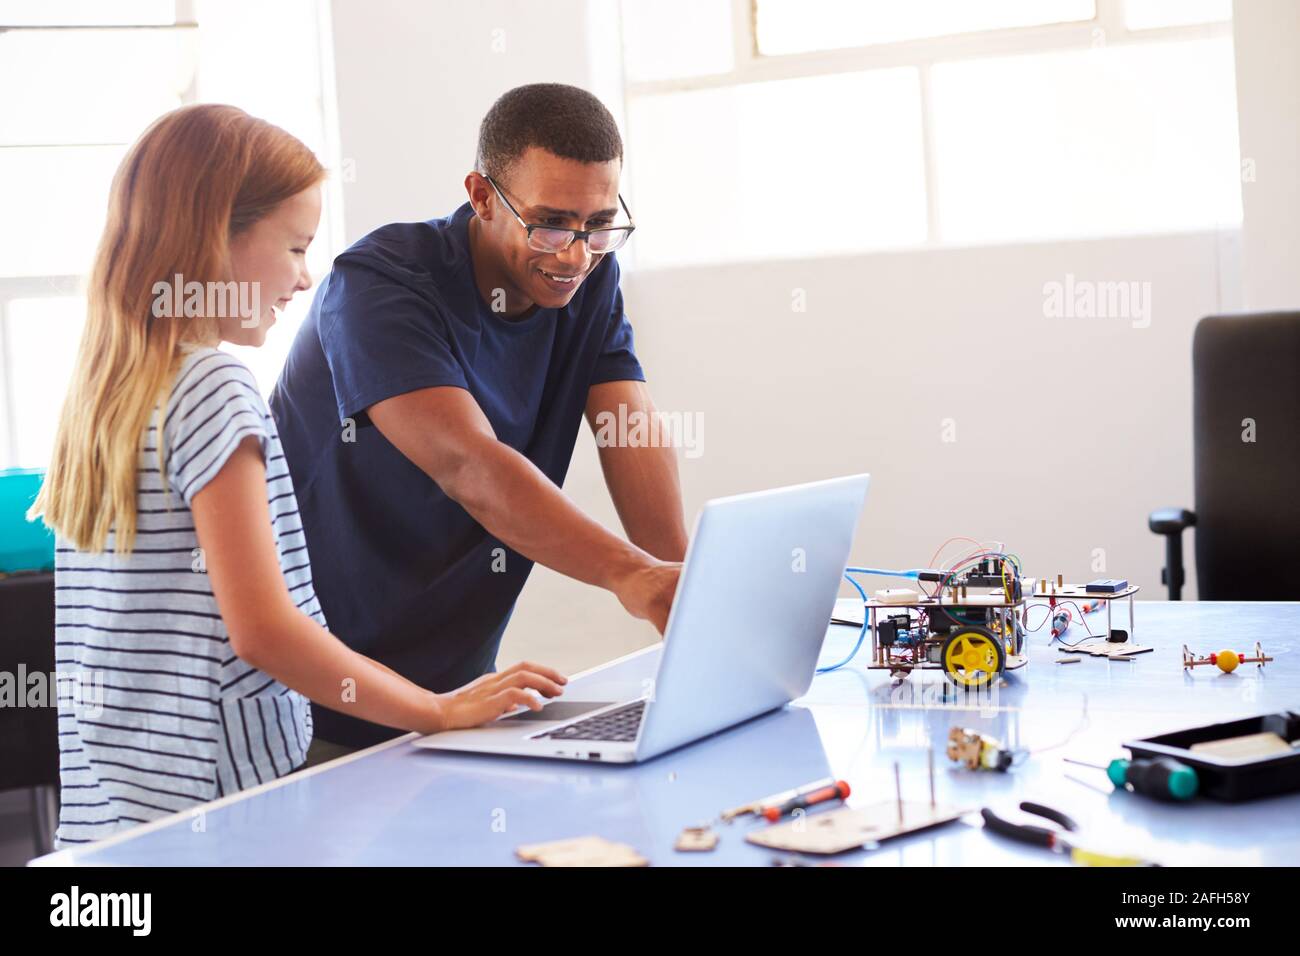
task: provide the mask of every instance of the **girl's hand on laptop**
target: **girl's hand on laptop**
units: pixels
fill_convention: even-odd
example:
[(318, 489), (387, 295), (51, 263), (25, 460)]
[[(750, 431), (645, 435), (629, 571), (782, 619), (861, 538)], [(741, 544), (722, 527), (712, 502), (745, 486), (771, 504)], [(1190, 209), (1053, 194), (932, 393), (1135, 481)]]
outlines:
[(486, 674), (455, 690), (444, 694), (436, 695), (441, 715), (438, 730), (464, 729), (490, 722), (522, 705), (534, 711), (542, 709), (543, 704), (532, 691), (536, 691), (548, 698), (560, 697), (567, 678), (554, 669), (526, 661), (518, 663), (503, 671)]

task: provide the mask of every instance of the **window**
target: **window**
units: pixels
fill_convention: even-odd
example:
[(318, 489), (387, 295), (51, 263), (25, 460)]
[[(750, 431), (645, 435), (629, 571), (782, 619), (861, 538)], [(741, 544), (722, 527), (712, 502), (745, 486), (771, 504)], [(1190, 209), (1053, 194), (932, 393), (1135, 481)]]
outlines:
[(1129, 0), (1124, 4), (1125, 24), (1130, 30), (1139, 30), (1204, 23), (1225, 22), (1232, 20), (1232, 0)]
[(1130, 44), (1019, 57), (969, 60), (936, 65), (931, 72), (935, 183), (939, 234), (951, 242), (1034, 239), (1196, 229), (1240, 224), (1241, 200), (1235, 120), (1235, 78), (1231, 46), (1218, 38), (1156, 44)]
[[(730, 1), (726, 0), (661, 0), (655, 3), (625, 4), (622, 10), (624, 34), (638, 39), (625, 45), (625, 75), (631, 81), (650, 81), (705, 74), (730, 72), (734, 65)], [(682, 29), (682, 23), (691, 23), (691, 29)]]
[[(642, 97), (632, 101), (629, 116), (630, 150), (638, 169), (651, 171), (636, 181), (637, 242), (648, 233), (655, 241), (637, 250), (639, 263), (712, 261), (721, 258), (757, 259), (788, 255), (816, 255), (925, 240), (926, 214), (917, 71), (896, 69), (720, 87), (685, 93)], [(844, 114), (844, 103), (855, 104), (851, 117)]]
[[(285, 0), (272, 6), (247, 0), (123, 0), (109, 5), (93, 0), (50, 0), (39, 5), (0, 0), (0, 88), (23, 91), (0, 99), (0, 287), (0, 466), (45, 466), (84, 322), (82, 289), (103, 225), (111, 177), (130, 144), (156, 117), (187, 102), (228, 102), (297, 134), (329, 166), (332, 150), (322, 56), (324, 13), (315, 0)], [(237, 349), (268, 393), (309, 303), (310, 292), (294, 301), (261, 350)], [(307, 259), (314, 278), (323, 274), (342, 239), (336, 173), (327, 187), (321, 225)]]
[(774, 55), (864, 46), (1017, 27), (1090, 20), (1095, 16), (1094, 0), (898, 0), (859, 0), (847, 4), (838, 0), (755, 0), (755, 35), (759, 54)]
[(627, 255), (634, 267), (841, 254), (889, 247), (1019, 241), (1238, 227), (1242, 219), (1230, 0), (775, 0), (697, 0), (689, 4), (623, 0), (630, 202), (641, 227)]
[[(20, 400), (17, 406), (19, 413), (13, 416), (9, 438), (12, 460), (25, 466), (40, 466), (48, 462), (66, 387), (72, 373), (85, 310), (85, 300), (79, 296), (50, 295), (37, 298), (13, 298), (8, 301), (3, 318), (4, 327), (0, 339), (10, 360), (4, 370), (9, 393)], [(63, 347), (72, 342), (73, 348)]]

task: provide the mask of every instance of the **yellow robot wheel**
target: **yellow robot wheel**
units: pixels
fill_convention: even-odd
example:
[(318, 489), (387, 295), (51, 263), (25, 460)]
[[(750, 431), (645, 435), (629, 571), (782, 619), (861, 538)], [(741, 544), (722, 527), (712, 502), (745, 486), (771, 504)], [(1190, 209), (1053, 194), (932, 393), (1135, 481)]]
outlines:
[(962, 625), (952, 631), (942, 643), (941, 658), (946, 677), (956, 685), (966, 687), (981, 687), (988, 684), (1005, 669), (1006, 658), (1002, 641), (986, 628), (978, 625)]

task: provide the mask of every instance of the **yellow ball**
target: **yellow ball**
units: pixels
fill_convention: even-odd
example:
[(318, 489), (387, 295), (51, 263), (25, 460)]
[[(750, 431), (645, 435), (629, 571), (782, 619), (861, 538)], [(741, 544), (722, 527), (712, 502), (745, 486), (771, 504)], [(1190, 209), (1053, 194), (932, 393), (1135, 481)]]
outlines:
[(1232, 671), (1239, 665), (1240, 661), (1238, 654), (1234, 651), (1230, 650), (1222, 650), (1216, 656), (1216, 664), (1223, 672), (1228, 673)]

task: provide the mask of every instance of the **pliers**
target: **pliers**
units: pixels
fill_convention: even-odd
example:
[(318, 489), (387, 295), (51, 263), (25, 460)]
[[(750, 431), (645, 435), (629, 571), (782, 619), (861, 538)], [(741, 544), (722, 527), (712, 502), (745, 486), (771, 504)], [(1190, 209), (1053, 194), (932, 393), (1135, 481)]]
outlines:
[(1073, 863), (1090, 866), (1155, 866), (1156, 864), (1138, 858), (1117, 856), (1083, 849), (1065, 838), (1066, 834), (1077, 832), (1079, 828), (1076, 822), (1062, 812), (1046, 806), (1026, 801), (1018, 806), (1024, 812), (1047, 819), (1058, 825), (1059, 829), (1027, 824), (1012, 823), (1000, 817), (987, 806), (980, 811), (987, 829), (1016, 841), (1045, 848), (1056, 853), (1068, 853)]

